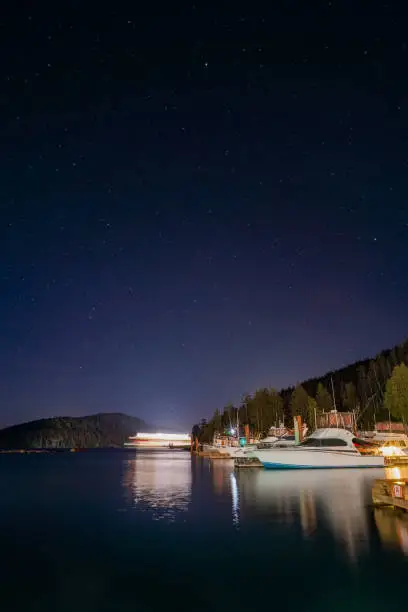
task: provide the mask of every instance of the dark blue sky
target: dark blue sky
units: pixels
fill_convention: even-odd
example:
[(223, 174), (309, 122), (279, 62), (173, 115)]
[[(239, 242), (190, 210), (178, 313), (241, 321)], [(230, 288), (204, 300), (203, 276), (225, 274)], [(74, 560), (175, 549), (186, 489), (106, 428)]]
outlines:
[(256, 4), (173, 3), (166, 9), (149, 2), (149, 9), (99, 8), (97, 13), (76, 1), (59, 12), (40, 3), (28, 11), (17, 10), (3, 21), (1, 30), (0, 165), (0, 425), (51, 415), (78, 415), (101, 411), (123, 411), (166, 426), (189, 427), (197, 419), (263, 385), (281, 387), (374, 354), (407, 336), (408, 156), (408, 39), (402, 12), (378, 2), (342, 2), (319, 2), (310, 10), (302, 2), (284, 2), (280, 8), (259, 9)]

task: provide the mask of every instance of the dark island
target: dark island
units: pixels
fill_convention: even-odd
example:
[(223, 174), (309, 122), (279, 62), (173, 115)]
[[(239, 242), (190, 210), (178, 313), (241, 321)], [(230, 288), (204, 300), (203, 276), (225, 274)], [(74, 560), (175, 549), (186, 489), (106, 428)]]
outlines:
[(6, 450), (17, 449), (51, 449), (114, 448), (122, 447), (129, 437), (139, 431), (151, 432), (156, 430), (139, 418), (119, 413), (101, 413), (82, 417), (57, 417), (37, 420), (5, 428), (0, 431), (0, 449)]

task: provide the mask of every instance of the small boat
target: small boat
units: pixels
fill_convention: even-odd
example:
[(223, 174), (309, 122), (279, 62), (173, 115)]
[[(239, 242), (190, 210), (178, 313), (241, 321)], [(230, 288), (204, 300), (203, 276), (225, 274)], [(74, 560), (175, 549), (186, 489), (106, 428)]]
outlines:
[(384, 456), (389, 457), (408, 456), (408, 437), (405, 433), (380, 431), (374, 430), (376, 431), (364, 433), (362, 438), (379, 446), (381, 451)]
[(271, 447), (266, 449), (258, 449), (253, 453), (267, 469), (313, 469), (336, 468), (375, 468), (384, 467), (384, 457), (380, 452), (378, 446), (367, 441), (357, 438), (351, 431), (341, 428), (325, 428), (315, 430), (308, 438), (299, 444), (290, 447), (282, 448)]
[(266, 438), (260, 442), (257, 446), (258, 449), (279, 448), (283, 448), (293, 446), (296, 444), (296, 439), (294, 435), (288, 435), (290, 434), (271, 440)]

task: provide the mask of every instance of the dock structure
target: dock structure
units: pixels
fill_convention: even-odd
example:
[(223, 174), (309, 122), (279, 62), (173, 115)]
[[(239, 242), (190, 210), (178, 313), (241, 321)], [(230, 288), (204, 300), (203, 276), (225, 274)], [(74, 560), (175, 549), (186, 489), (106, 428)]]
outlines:
[(235, 458), (234, 463), (234, 468), (264, 468), (263, 464), (259, 461), (259, 459), (255, 457), (248, 456), (246, 457), (239, 457)]
[(231, 460), (232, 458), (231, 456), (225, 453), (221, 453), (215, 450), (195, 450), (197, 451), (192, 451), (192, 453), (199, 457), (207, 458), (212, 459), (218, 460), (219, 459), (226, 459)]
[(373, 485), (372, 494), (373, 503), (378, 506), (390, 506), (408, 511), (408, 481), (401, 479), (376, 479)]
[(393, 455), (389, 456), (385, 456), (384, 461), (385, 467), (401, 466), (408, 465), (408, 456), (406, 455)]

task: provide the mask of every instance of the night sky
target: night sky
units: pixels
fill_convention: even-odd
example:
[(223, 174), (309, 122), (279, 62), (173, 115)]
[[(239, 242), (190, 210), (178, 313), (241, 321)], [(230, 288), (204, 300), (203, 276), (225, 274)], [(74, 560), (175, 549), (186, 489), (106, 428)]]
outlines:
[(0, 27), (0, 196), (0, 426), (51, 415), (79, 415), (102, 411), (122, 411), (161, 425), (189, 428), (192, 423), (261, 386), (282, 387), (371, 355), (404, 339), (407, 334), (408, 264), (408, 37), (403, 3), (339, 1), (308, 3), (287, 0), (279, 2), (218, 3), (147, 3), (140, 10), (116, 3), (69, 2), (62, 5), (38, 2), (29, 11), (12, 4)]

